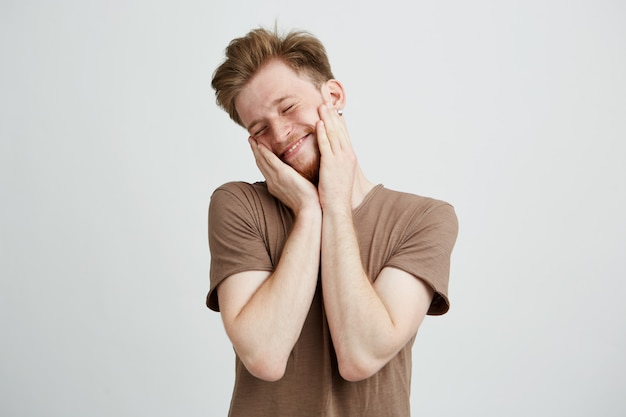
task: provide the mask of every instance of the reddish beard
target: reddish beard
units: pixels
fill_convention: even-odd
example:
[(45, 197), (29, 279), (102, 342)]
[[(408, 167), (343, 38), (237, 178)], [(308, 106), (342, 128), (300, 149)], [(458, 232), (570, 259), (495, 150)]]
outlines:
[(297, 169), (297, 172), (312, 183), (317, 187), (319, 182), (320, 160), (319, 156), (313, 160), (308, 163), (304, 166)]
[[(292, 166), (299, 174), (312, 183), (317, 187), (319, 181), (320, 161), (320, 157), (319, 150), (316, 149), (316, 154), (314, 158), (310, 160), (303, 161), (299, 161), (297, 157)], [(303, 136), (300, 134), (294, 134), (289, 138), (288, 143), (294, 143)], [(314, 133), (314, 126), (308, 129), (307, 133)], [(315, 138), (315, 145), (317, 148), (317, 143)]]

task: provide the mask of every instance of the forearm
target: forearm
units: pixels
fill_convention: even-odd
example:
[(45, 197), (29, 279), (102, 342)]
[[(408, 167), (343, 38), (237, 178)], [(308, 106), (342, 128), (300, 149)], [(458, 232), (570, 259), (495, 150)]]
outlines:
[(276, 268), (262, 283), (236, 315), (230, 319), (227, 329), (236, 351), (250, 372), (263, 379), (277, 379), (281, 377), (289, 355), (299, 336), (310, 307), (316, 289), (319, 267), (321, 231), (321, 211), (310, 210), (302, 213), (297, 217)]
[(398, 342), (394, 324), (388, 311), (363, 269), (359, 248), (352, 220), (351, 213), (325, 213), (322, 230), (322, 275), (325, 307), (334, 345), (336, 350), (342, 375), (349, 379), (360, 379), (378, 370), (393, 356), (402, 345)]

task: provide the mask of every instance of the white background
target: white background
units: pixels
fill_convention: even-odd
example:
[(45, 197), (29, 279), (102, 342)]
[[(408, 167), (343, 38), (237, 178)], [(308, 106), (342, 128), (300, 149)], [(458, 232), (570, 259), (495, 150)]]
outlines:
[(456, 207), (461, 229), (453, 257), (450, 314), (425, 320), (414, 347), (413, 413), (417, 416), (624, 416), (626, 412), (626, 255), (626, 3), (619, 1), (386, 1), (371, 5), (355, 0), (298, 3), (291, 1), (1, 1), (0, 6), (0, 245), (0, 416), (225, 416), (232, 388), (234, 355), (217, 314), (205, 308), (209, 258), (206, 237), (206, 211), (211, 191), (227, 180), (260, 180), (243, 131), (215, 106), (209, 79), (229, 41), (258, 26), (309, 29), (326, 44), (336, 77), (343, 82), (349, 96), (345, 114), (357, 153), (368, 178), (387, 187), (448, 200)]

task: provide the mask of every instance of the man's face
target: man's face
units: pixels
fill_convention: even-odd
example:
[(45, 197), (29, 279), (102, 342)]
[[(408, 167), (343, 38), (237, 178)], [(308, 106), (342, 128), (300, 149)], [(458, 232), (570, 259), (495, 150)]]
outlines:
[(319, 173), (320, 153), (318, 148), (315, 128), (316, 122), (320, 120), (318, 108), (323, 102), (322, 92), (305, 76), (300, 75), (280, 60), (273, 60), (260, 69), (238, 94), (235, 100), (235, 106), (242, 121), (251, 136), (268, 148), (283, 161), (313, 183), (317, 182)]

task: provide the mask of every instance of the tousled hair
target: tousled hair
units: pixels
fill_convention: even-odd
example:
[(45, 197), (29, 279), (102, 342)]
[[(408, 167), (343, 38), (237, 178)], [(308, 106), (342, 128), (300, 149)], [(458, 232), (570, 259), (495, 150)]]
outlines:
[(237, 95), (250, 79), (256, 74), (258, 70), (271, 60), (278, 59), (282, 61), (300, 74), (306, 75), (316, 87), (320, 87), (324, 82), (334, 78), (325, 49), (321, 42), (310, 33), (303, 31), (292, 31), (283, 36), (279, 35), (276, 28), (272, 31), (262, 28), (251, 31), (243, 37), (232, 40), (225, 51), (225, 61), (213, 72), (212, 86), (215, 91), (216, 103), (227, 112), (232, 120), (243, 127), (243, 124), (235, 107), (235, 99)]

